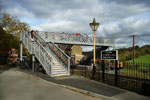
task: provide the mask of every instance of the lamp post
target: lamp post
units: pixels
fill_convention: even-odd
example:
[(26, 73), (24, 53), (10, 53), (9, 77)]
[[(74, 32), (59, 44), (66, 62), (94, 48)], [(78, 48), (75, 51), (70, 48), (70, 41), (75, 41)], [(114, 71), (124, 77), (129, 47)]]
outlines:
[(92, 29), (94, 33), (93, 42), (93, 69), (92, 78), (95, 79), (96, 66), (95, 61), (96, 54), (95, 51), (95, 33), (99, 25), (100, 24), (96, 22), (95, 18), (94, 18), (92, 23), (89, 24)]

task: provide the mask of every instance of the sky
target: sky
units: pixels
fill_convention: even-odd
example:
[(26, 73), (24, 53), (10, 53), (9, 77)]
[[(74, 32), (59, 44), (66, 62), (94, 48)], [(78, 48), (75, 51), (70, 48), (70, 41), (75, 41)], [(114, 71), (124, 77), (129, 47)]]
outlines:
[(140, 45), (140, 46), (148, 44), (150, 44), (149, 37), (150, 39), (150, 0), (0, 0), (0, 13), (5, 12), (18, 17), (21, 21), (26, 23), (30, 25), (32, 29), (42, 31), (57, 32), (76, 33), (87, 34), (92, 35), (93, 33), (89, 25), (90, 22), (92, 22), (93, 18), (96, 18), (96, 21), (100, 23), (99, 27), (96, 33), (97, 36), (111, 38), (115, 38), (116, 44), (116, 48), (128, 47), (132, 46), (132, 39), (131, 35), (136, 35), (135, 38), (136, 45)]

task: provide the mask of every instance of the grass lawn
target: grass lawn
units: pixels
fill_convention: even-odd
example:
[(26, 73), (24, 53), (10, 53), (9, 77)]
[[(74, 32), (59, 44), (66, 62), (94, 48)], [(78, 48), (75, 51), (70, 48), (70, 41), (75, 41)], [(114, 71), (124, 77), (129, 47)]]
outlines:
[[(150, 64), (150, 54), (146, 54), (148, 55), (144, 55), (137, 58), (135, 60), (136, 63), (145, 63)], [(131, 62), (132, 64), (133, 60), (131, 60), (127, 62)]]

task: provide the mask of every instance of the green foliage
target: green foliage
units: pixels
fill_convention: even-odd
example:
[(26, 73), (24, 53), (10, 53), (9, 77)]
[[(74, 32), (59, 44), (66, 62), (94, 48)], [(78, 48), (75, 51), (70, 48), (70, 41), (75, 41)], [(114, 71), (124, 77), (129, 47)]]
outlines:
[[(133, 48), (120, 48), (122, 49), (118, 49), (119, 53), (119, 60), (124, 61), (132, 60), (133, 58)], [(137, 58), (144, 55), (150, 54), (150, 45), (144, 45), (146, 46), (138, 47), (140, 46), (135, 46), (135, 58)]]
[(7, 51), (10, 50), (12, 37), (11, 36), (11, 35), (5, 32), (1, 26), (0, 28), (0, 47), (1, 45), (0, 51), (0, 55), (7, 56), (8, 56)]
[(7, 33), (6, 30), (5, 32), (1, 26), (0, 29), (0, 47), (1, 45), (0, 50), (0, 64), (6, 64), (7, 63), (7, 59), (9, 55), (8, 54), (9, 50), (12, 48), (17, 48), (15, 49), (19, 50), (19, 40), (16, 36), (12, 36), (14, 35)]
[(6, 13), (3, 13), (1, 19), (0, 17), (0, 21), (1, 25), (6, 32), (10, 34), (12, 34), (19, 38), (20, 34), (20, 30), (28, 30), (31, 28), (25, 23), (20, 21), (16, 16), (12, 16)]
[[(12, 16), (6, 13), (2, 13), (4, 14), (0, 17), (0, 47), (1, 45), (0, 50), (0, 64), (5, 64), (8, 61), (4, 61), (7, 60), (8, 56), (8, 51), (12, 48), (14, 48), (18, 50), (19, 52), (20, 42), (19, 38), (20, 34), (20, 31), (23, 30), (29, 30), (30, 27), (25, 23), (21, 22), (16, 16)], [(24, 50), (23, 54), (28, 56), (30, 54), (27, 52), (28, 51), (24, 49), (23, 52)], [(1, 62), (5, 62), (5, 63), (1, 63)]]
[[(141, 56), (135, 59), (135, 63), (146, 63), (150, 64), (150, 54), (146, 54), (148, 55)], [(128, 62), (132, 63), (132, 60), (128, 61)]]
[(24, 46), (23, 49), (23, 55), (29, 57), (30, 57), (30, 55), (28, 51)]
[(122, 51), (119, 50), (119, 60), (123, 61), (130, 60), (132, 56), (131, 55), (131, 51), (130, 50), (126, 50)]

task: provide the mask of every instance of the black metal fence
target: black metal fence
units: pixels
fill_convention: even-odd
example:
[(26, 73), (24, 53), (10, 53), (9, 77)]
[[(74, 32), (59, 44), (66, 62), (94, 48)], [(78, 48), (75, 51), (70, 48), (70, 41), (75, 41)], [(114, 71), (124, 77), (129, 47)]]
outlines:
[(6, 56), (1, 56), (0, 54), (0, 65), (4, 65), (8, 63), (8, 59), (7, 61), (8, 57)]
[[(128, 63), (124, 63), (122, 67), (116, 65), (116, 67), (112, 68), (111, 69), (108, 65), (110, 64), (105, 64), (105, 66), (103, 66), (100, 64), (96, 69), (96, 73), (95, 80), (98, 81), (111, 85), (126, 89), (132, 91), (143, 94), (149, 96), (150, 96), (150, 64), (140, 63), (134, 63), (136, 64)], [(84, 66), (80, 67), (75, 67), (71, 69), (71, 74), (74, 74), (82, 76), (86, 78), (92, 78), (92, 69), (89, 67)]]

